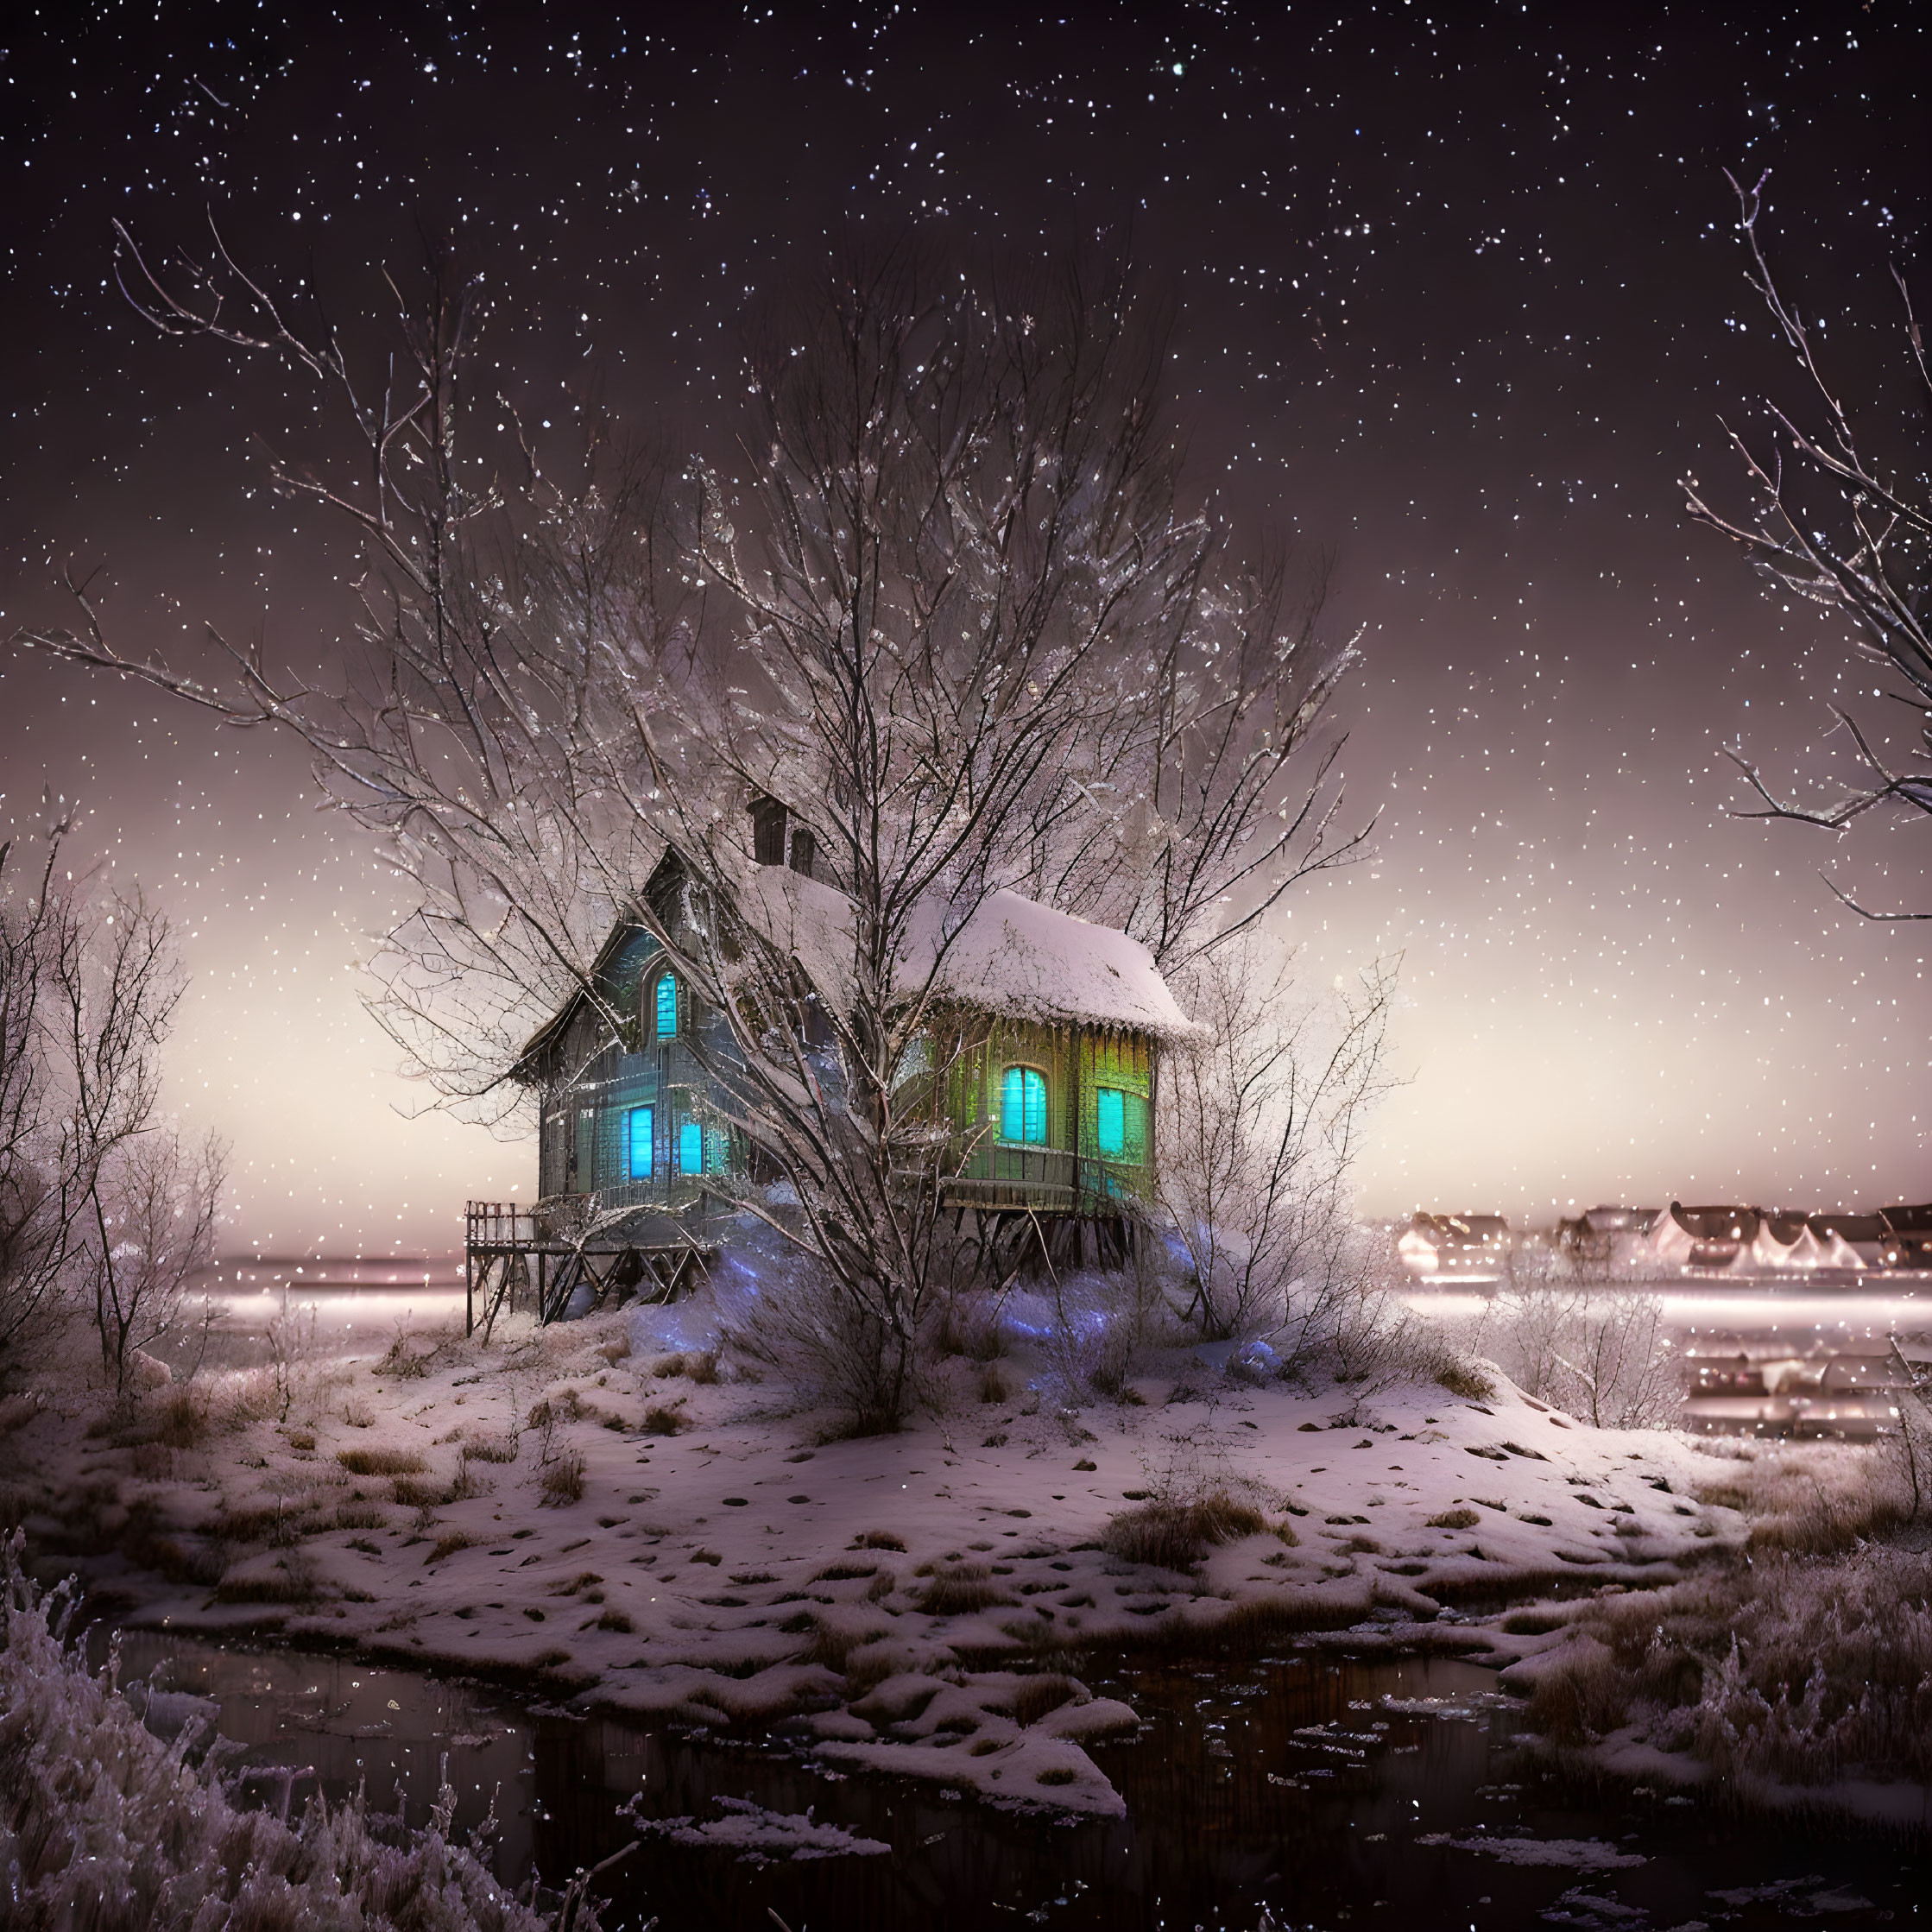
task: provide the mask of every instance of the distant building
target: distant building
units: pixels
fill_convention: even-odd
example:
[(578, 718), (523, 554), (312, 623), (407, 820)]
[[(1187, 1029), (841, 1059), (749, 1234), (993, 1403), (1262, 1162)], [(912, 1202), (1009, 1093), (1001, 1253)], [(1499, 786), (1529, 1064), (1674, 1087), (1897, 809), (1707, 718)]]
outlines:
[(1932, 1204), (1887, 1206), (1881, 1212), (1887, 1232), (1887, 1266), (1916, 1269), (1932, 1267)]
[(1588, 1209), (1582, 1215), (1558, 1222), (1555, 1241), (1559, 1252), (1575, 1266), (1605, 1266), (1633, 1260), (1664, 1209), (1601, 1204)]
[(1758, 1238), (1761, 1217), (1757, 1209), (1740, 1205), (1689, 1206), (1674, 1201), (1651, 1229), (1650, 1246), (1661, 1260), (1706, 1271), (1731, 1268)]
[(1417, 1211), (1397, 1241), (1398, 1253), (1405, 1266), (1420, 1277), (1494, 1279), (1508, 1271), (1512, 1247), (1508, 1222), (1500, 1215), (1476, 1214), (1436, 1214)]
[(1810, 1215), (1809, 1224), (1815, 1235), (1835, 1253), (1840, 1246), (1848, 1258), (1840, 1265), (1873, 1267), (1897, 1266), (1901, 1251), (1883, 1214), (1847, 1214), (1832, 1213)]

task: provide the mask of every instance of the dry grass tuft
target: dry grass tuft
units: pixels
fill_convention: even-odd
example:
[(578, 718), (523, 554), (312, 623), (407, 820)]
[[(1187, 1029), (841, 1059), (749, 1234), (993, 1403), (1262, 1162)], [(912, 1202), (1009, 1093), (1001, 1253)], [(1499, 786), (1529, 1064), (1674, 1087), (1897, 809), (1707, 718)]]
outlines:
[(480, 1437), (466, 1441), (459, 1453), (463, 1460), (500, 1465), (513, 1463), (517, 1460), (518, 1445), (508, 1437)]
[(1727, 1462), (1723, 1477), (1698, 1486), (1693, 1493), (1706, 1506), (1733, 1508), (1751, 1519), (1751, 1549), (1813, 1556), (1837, 1555), (1897, 1528), (1910, 1514), (1910, 1497), (1897, 1466), (1880, 1449), (1836, 1444), (1810, 1444), (1801, 1449), (1770, 1449)]
[(651, 1373), (656, 1379), (668, 1379), (682, 1376), (697, 1384), (704, 1385), (715, 1384), (718, 1380), (719, 1358), (716, 1349), (669, 1354), (653, 1364)]
[(1021, 1680), (1014, 1693), (1011, 1708), (1015, 1722), (1025, 1728), (1070, 1702), (1083, 1697), (1083, 1688), (1071, 1678), (1058, 1674), (1030, 1676)]
[(855, 1542), (855, 1547), (903, 1553), (906, 1547), (903, 1539), (896, 1534), (888, 1531), (874, 1530), (867, 1531)]
[(156, 1441), (175, 1450), (194, 1449), (208, 1437), (211, 1424), (208, 1405), (203, 1394), (190, 1385), (176, 1385), (165, 1393), (156, 1409)]
[(426, 1458), (416, 1451), (384, 1447), (370, 1446), (338, 1449), (336, 1461), (350, 1474), (364, 1476), (389, 1476), (419, 1474), (427, 1468)]
[(584, 1490), (585, 1459), (580, 1451), (568, 1450), (556, 1456), (544, 1468), (540, 1479), (540, 1500), (546, 1506), (565, 1506), (581, 1500)]
[(1101, 1548), (1129, 1562), (1181, 1571), (1193, 1569), (1211, 1547), (1266, 1531), (1268, 1525), (1260, 1511), (1219, 1488), (1187, 1501), (1156, 1499), (1114, 1518), (1101, 1534)]
[(1451, 1361), (1440, 1366), (1435, 1375), (1436, 1382), (1450, 1393), (1474, 1401), (1487, 1401), (1493, 1398), (1496, 1390), (1493, 1380), (1471, 1363)]
[(691, 1419), (684, 1411), (684, 1397), (670, 1403), (653, 1405), (647, 1408), (642, 1423), (643, 1433), (654, 1436), (675, 1436), (691, 1426)]
[(635, 1630), (634, 1622), (628, 1613), (613, 1607), (605, 1608), (596, 1620), (596, 1627), (603, 1631), (622, 1633), (632, 1633)]
[(481, 1539), (465, 1531), (451, 1531), (440, 1537), (435, 1544), (425, 1560), (426, 1564), (439, 1562), (462, 1550), (477, 1545)]
[(563, 1423), (581, 1420), (589, 1411), (575, 1389), (565, 1387), (546, 1398), (540, 1399), (531, 1409), (528, 1418), (530, 1426), (541, 1430)]
[(1454, 1531), (1473, 1528), (1481, 1523), (1481, 1518), (1478, 1511), (1465, 1506), (1452, 1508), (1426, 1518), (1428, 1526)]
[(930, 1578), (918, 1601), (917, 1607), (927, 1615), (970, 1614), (990, 1607), (1015, 1606), (1019, 1600), (993, 1578), (988, 1566), (969, 1563), (938, 1571)]
[(1625, 1726), (1659, 1749), (1690, 1753), (1727, 1779), (1749, 1774), (1788, 1784), (1820, 1784), (1850, 1777), (1932, 1778), (1932, 1566), (1923, 1552), (1871, 1542), (1910, 1513), (1898, 1469), (1879, 1451), (1815, 1444), (1804, 1449), (1767, 1449), (1727, 1461), (1725, 1479), (1700, 1487), (1700, 1500), (1751, 1517), (1751, 1563), (1661, 1590), (1586, 1602), (1568, 1617), (1574, 1641), (1564, 1664), (1540, 1677), (1531, 1703), (1531, 1725), (1556, 1746), (1587, 1744)]

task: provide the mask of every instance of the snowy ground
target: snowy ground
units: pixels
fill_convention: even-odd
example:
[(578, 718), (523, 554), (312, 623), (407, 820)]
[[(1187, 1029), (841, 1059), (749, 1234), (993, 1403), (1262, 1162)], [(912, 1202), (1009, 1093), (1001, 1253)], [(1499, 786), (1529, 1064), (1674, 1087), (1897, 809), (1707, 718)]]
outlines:
[[(205, 1373), (206, 1419), (178, 1387), (148, 1398), (136, 1427), (88, 1436), (80, 1403), (0, 1410), (19, 1511), (49, 1556), (95, 1552), (85, 1567), (129, 1602), (129, 1620), (195, 1632), (268, 1633), (442, 1670), (510, 1677), (624, 1710), (706, 1725), (787, 1721), (814, 1731), (828, 1763), (926, 1779), (994, 1800), (1117, 1814), (1121, 1803), (1082, 1744), (1137, 1723), (1127, 1705), (1088, 1695), (1076, 1676), (1083, 1654), (1249, 1645), (1297, 1630), (1361, 1646), (1451, 1648), (1503, 1664), (1550, 1639), (1502, 1632), (1506, 1605), (1669, 1582), (1743, 1540), (1743, 1518), (1695, 1498), (1714, 1466), (1686, 1440), (1664, 1432), (1598, 1433), (1507, 1388), (1479, 1403), (1431, 1384), (1360, 1393), (1244, 1386), (1190, 1355), (1115, 1403), (1059, 1412), (1020, 1386), (1024, 1367), (993, 1365), (1013, 1392), (880, 1440), (824, 1442), (824, 1417), (792, 1412), (772, 1386), (710, 1379), (703, 1308), (690, 1303), (499, 1335), (489, 1349), (444, 1329), (378, 1354), (358, 1323), (359, 1358), (317, 1339), (293, 1366)], [(1110, 1521), (1154, 1500), (1223, 1491), (1260, 1510), (1267, 1527), (1211, 1551), (1194, 1572), (1129, 1563), (1099, 1545)]]

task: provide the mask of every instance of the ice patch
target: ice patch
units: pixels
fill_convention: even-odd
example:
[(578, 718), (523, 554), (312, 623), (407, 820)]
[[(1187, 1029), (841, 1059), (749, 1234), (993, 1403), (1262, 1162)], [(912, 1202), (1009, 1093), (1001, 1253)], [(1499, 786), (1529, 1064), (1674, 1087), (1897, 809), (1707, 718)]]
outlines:
[(1545, 1840), (1495, 1837), (1454, 1838), (1447, 1834), (1429, 1834), (1414, 1840), (1420, 1846), (1440, 1846), (1493, 1857), (1508, 1865), (1600, 1871), (1632, 1867), (1649, 1862), (1644, 1854), (1623, 1853), (1602, 1840)]
[(1649, 1915), (1644, 1909), (1572, 1887), (1539, 1915), (1547, 1923), (1582, 1928), (1587, 1932), (1633, 1932), (1648, 1923)]
[(1833, 1886), (1820, 1874), (1776, 1881), (1764, 1885), (1712, 1891), (1707, 1895), (1719, 1903), (1737, 1910), (1757, 1904), (1777, 1904), (1790, 1915), (1801, 1912), (1836, 1913), (1871, 1910), (1872, 1902), (1856, 1893)]
[(804, 1815), (775, 1812), (748, 1800), (718, 1796), (712, 1801), (723, 1816), (701, 1822), (691, 1816), (649, 1819), (637, 1815), (635, 1797), (622, 1809), (641, 1833), (691, 1847), (728, 1850), (741, 1861), (759, 1866), (780, 1860), (803, 1861), (844, 1856), (889, 1854), (890, 1847), (883, 1842), (857, 1835), (842, 1827), (814, 1822), (810, 1807)]

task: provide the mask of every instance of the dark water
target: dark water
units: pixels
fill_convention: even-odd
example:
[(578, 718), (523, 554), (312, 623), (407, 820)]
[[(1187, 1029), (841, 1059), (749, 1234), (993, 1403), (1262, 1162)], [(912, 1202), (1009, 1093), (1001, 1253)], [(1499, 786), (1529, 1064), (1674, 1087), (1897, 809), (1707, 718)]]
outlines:
[[(123, 1645), (124, 1672), (218, 1699), (222, 1732), (248, 1746), (247, 1764), (313, 1765), (332, 1796), (365, 1779), (372, 1803), (423, 1822), (447, 1752), (460, 1829), (480, 1820), (495, 1794), (501, 1876), (520, 1881), (534, 1865), (552, 1886), (635, 1836), (616, 1808), (637, 1793), (647, 1816), (715, 1816), (714, 1798), (750, 1798), (774, 1811), (814, 1814), (891, 1846), (892, 1854), (753, 1867), (719, 1852), (648, 1841), (622, 1869), (605, 1925), (639, 1928), (656, 1914), (664, 1932), (767, 1928), (773, 1907), (795, 1931), (905, 1926), (936, 1932), (1032, 1923), (1059, 1928), (1253, 1928), (1265, 1904), (1284, 1926), (1481, 1929), (1561, 1925), (1612, 1928), (1932, 1925), (1932, 1859), (1892, 1838), (1731, 1819), (1720, 1811), (1644, 1794), (1604, 1797), (1539, 1774), (1511, 1746), (1515, 1713), (1487, 1670), (1445, 1660), (1352, 1662), (1301, 1653), (1215, 1672), (1171, 1670), (1089, 1684), (1130, 1698), (1149, 1720), (1138, 1739), (1093, 1751), (1129, 1806), (1126, 1820), (1076, 1823), (1005, 1813), (931, 1789), (818, 1772), (785, 1740), (720, 1742), (533, 1708), (483, 1689), (289, 1652), (245, 1653), (141, 1633)], [(1513, 1864), (1478, 1850), (1419, 1842), (1441, 1834), (1459, 1840), (1589, 1840), (1595, 1860), (1641, 1859), (1607, 1869)]]

